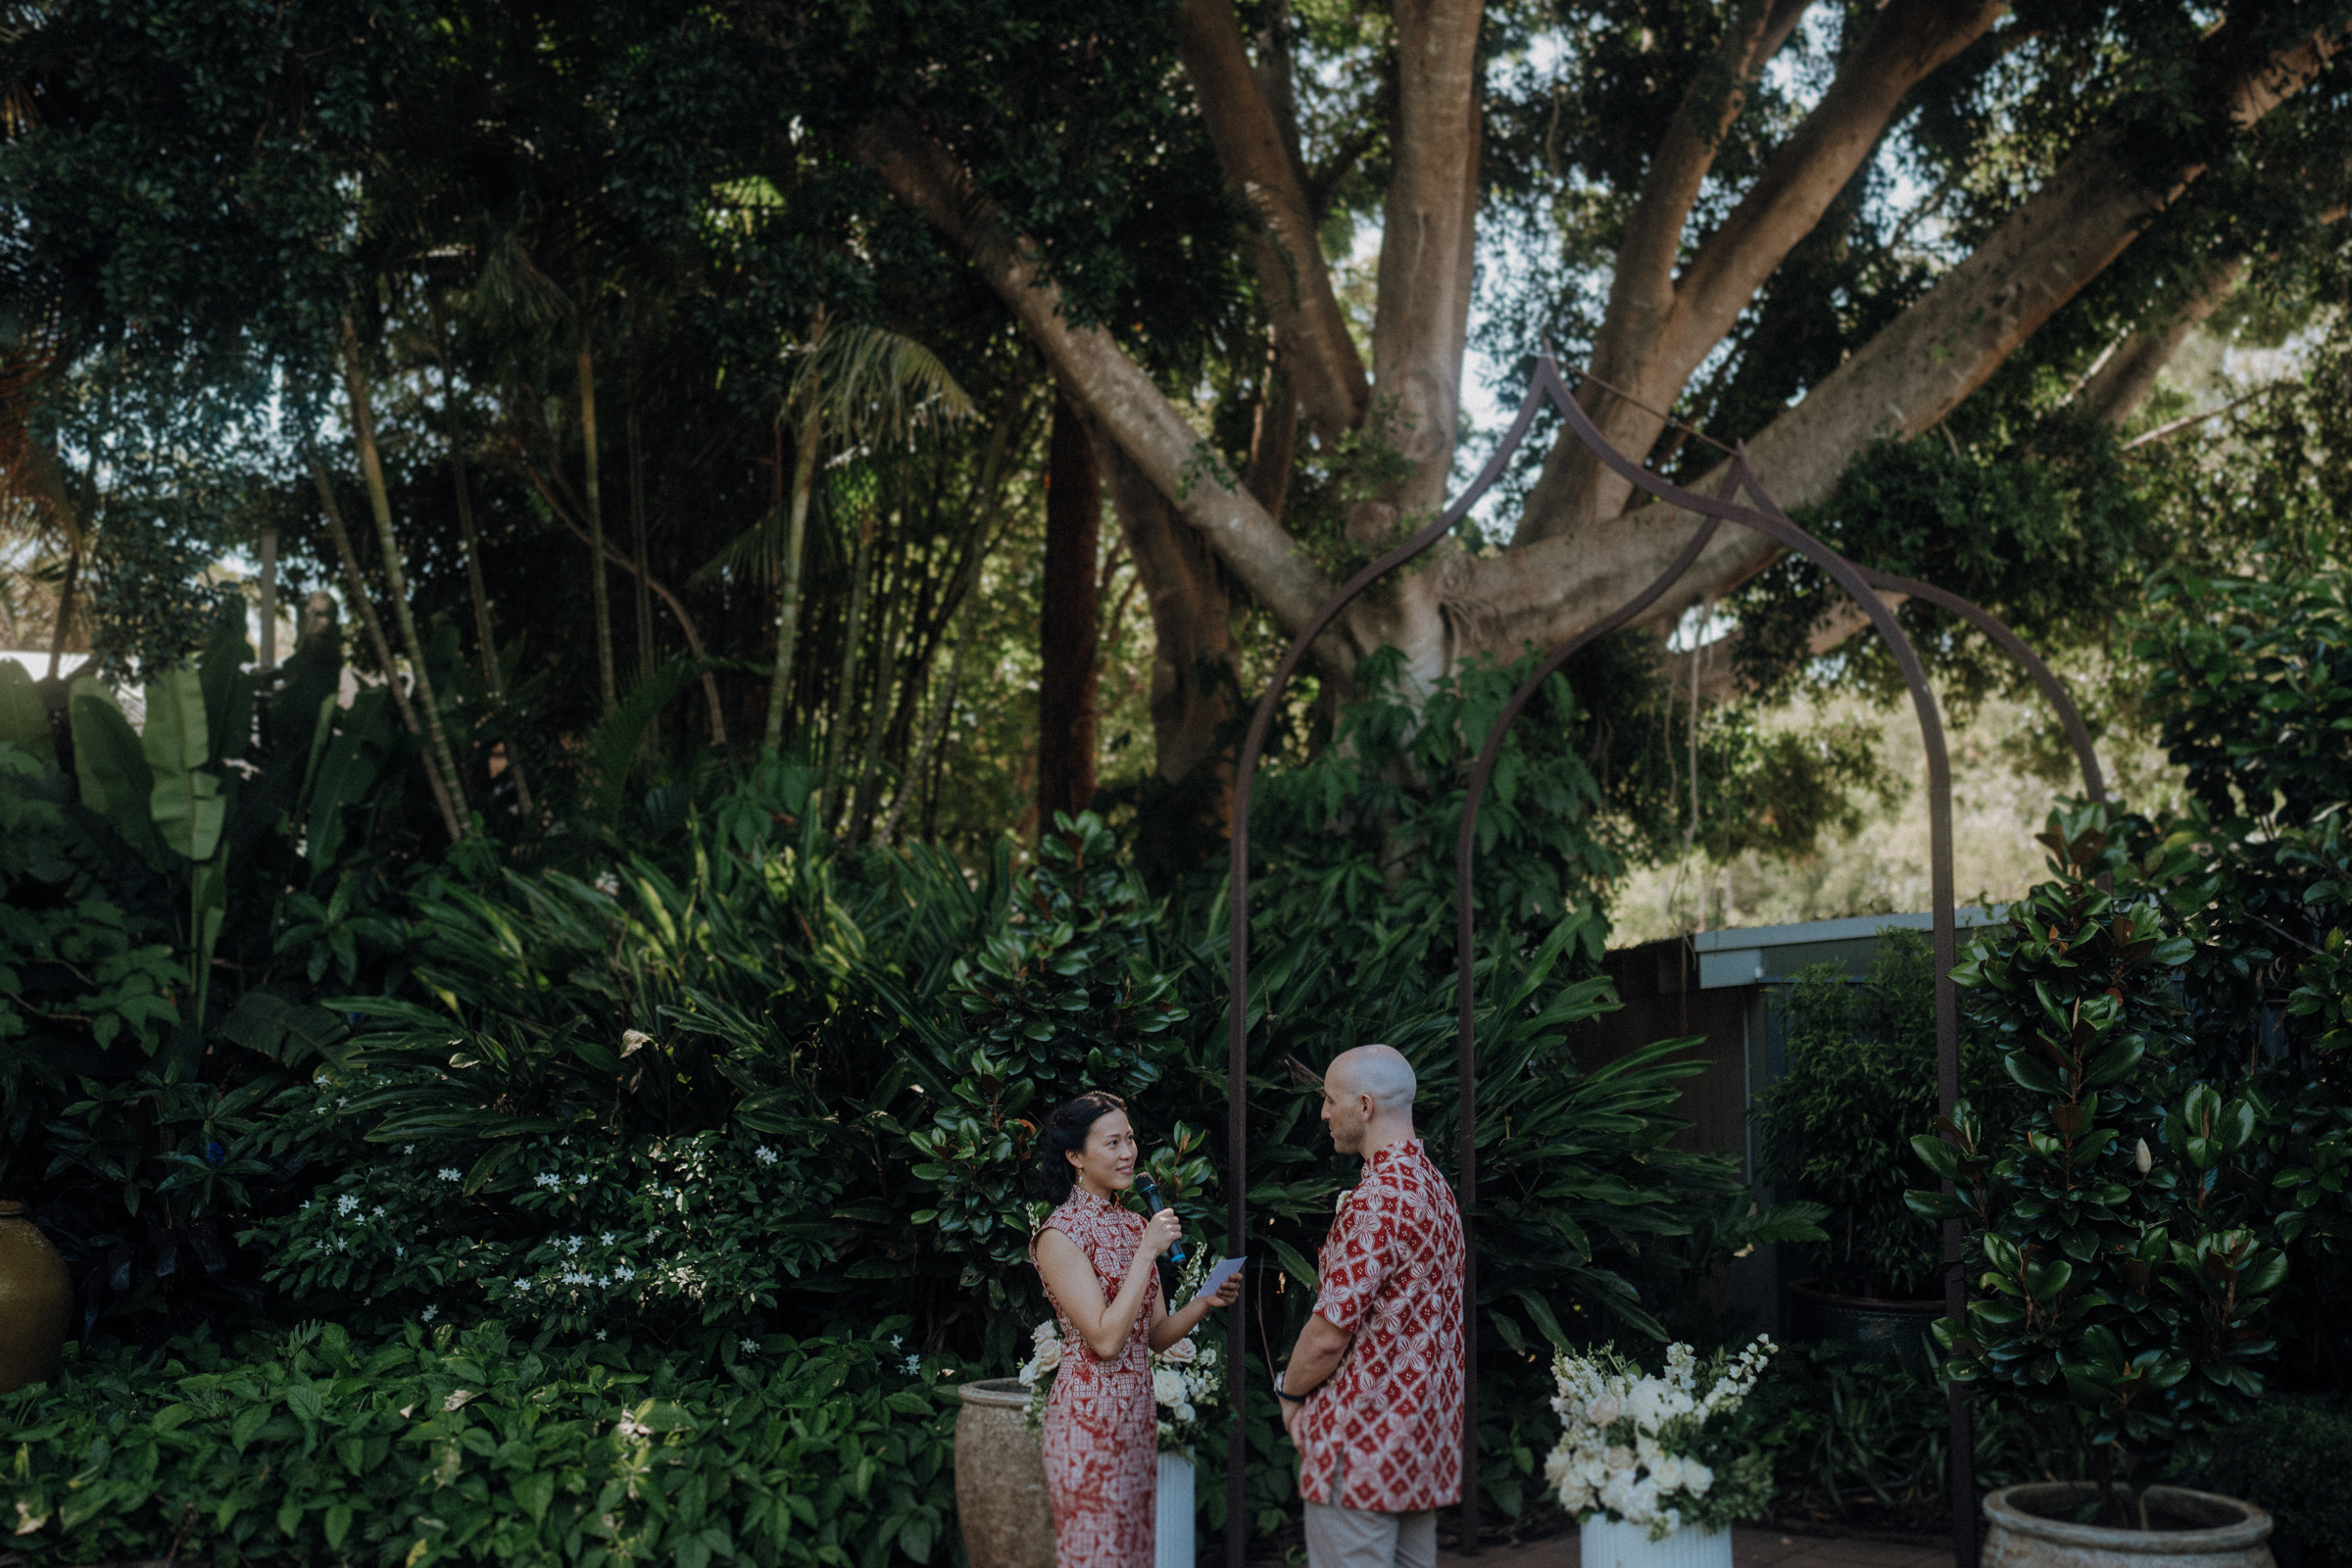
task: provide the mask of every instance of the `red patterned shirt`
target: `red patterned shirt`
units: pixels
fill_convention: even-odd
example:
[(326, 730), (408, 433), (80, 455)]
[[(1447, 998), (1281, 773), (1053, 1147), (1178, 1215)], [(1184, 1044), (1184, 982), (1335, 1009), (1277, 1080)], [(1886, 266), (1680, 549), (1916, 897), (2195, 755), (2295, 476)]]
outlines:
[(1300, 1494), (1306, 1500), (1366, 1511), (1414, 1512), (1458, 1502), (1461, 1483), (1464, 1237), (1453, 1196), (1416, 1138), (1379, 1150), (1366, 1160), (1361, 1183), (1344, 1198), (1319, 1256), (1320, 1291), (1314, 1311), (1353, 1339), (1334, 1375), (1309, 1396), (1299, 1414), (1297, 1436), (1301, 1455)]

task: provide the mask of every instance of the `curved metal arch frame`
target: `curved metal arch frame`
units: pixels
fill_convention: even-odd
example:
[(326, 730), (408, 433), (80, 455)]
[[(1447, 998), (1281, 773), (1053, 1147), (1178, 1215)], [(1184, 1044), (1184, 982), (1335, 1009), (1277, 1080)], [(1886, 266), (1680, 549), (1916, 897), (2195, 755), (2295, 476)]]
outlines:
[[(1229, 886), (1228, 1132), (1231, 1235), (1241, 1250), (1247, 1235), (1248, 838), (1250, 798), (1275, 708), (1309, 649), (1344, 609), (1382, 575), (1419, 555), (1453, 526), (1497, 480), (1546, 400), (1555, 405), (1582, 441), (1633, 485), (1704, 520), (1675, 561), (1634, 598), (1549, 654), (1514, 693), (1498, 715), (1472, 770), (1457, 840), (1458, 1200), (1467, 1221), (1476, 1198), (1474, 873), (1477, 813), (1504, 737), (1536, 692), (1572, 655), (1644, 612), (1689, 571), (1724, 520), (1754, 528), (1815, 563), (1861, 607), (1903, 672), (1929, 758), (1939, 1105), (1947, 1116), (1959, 1097), (1956, 992), (1949, 977), (1956, 960), (1948, 759), (1938, 707), (1914, 649), (1875, 588), (1920, 597), (1967, 619), (2020, 661), (2063, 721), (2092, 799), (2104, 798), (2103, 780), (2086, 727), (2061, 681), (2009, 627), (1972, 602), (1927, 584), (1856, 566), (1795, 524), (1770, 498), (1740, 448), (1719, 499), (1699, 496), (1652, 473), (1612, 446), (1578, 406), (1551, 354), (1544, 352), (1517, 417), (1469, 489), (1427, 525), (1348, 579), (1294, 640), (1257, 706), (1238, 762), (1233, 805)], [(1478, 1550), (1476, 1249), (1465, 1256), (1464, 1548)], [(1963, 1568), (1976, 1561), (1972, 1425), (1962, 1390), (1949, 1388), (1954, 1560)], [(1243, 1448), (1237, 1433), (1228, 1449), (1227, 1568), (1243, 1568), (1246, 1541)], [(1946, 1222), (1946, 1311), (1955, 1318), (1965, 1311), (1958, 1224)], [(1245, 1408), (1247, 1355), (1228, 1356), (1228, 1397), (1237, 1418)], [(1742, 489), (1758, 504), (1750, 509), (1730, 499)]]

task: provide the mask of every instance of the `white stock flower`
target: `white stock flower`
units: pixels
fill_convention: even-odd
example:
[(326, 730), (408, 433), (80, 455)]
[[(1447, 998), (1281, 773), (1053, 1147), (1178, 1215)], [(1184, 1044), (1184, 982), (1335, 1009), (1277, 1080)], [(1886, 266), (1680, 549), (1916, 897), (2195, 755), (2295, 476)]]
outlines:
[(1596, 1428), (1605, 1429), (1615, 1424), (1623, 1415), (1623, 1407), (1615, 1396), (1604, 1392), (1594, 1396), (1585, 1402), (1584, 1410), (1585, 1418)]

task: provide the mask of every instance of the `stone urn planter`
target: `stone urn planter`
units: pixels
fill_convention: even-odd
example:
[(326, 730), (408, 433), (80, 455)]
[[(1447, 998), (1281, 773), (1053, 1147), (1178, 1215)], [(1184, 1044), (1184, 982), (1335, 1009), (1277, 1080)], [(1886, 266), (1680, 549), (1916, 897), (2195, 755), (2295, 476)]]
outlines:
[(2156, 1486), (2146, 1490), (2149, 1530), (2130, 1530), (2073, 1523), (2073, 1515), (2097, 1493), (2088, 1483), (2040, 1483), (2006, 1487), (1990, 1493), (1984, 1505), (1988, 1527), (1981, 1558), (1982, 1568), (2275, 1568), (2268, 1543), (2274, 1524), (2267, 1510), (2233, 1498), (2184, 1488)]
[(1582, 1568), (1733, 1568), (1733, 1538), (1730, 1530), (1703, 1530), (1689, 1524), (1656, 1541), (1650, 1540), (1648, 1525), (1609, 1520), (1604, 1514), (1587, 1519), (1580, 1528), (1580, 1559)]
[(956, 1493), (959, 1526), (971, 1568), (1052, 1568), (1056, 1557), (1039, 1436), (1029, 1429), (1024, 1418), (1031, 1392), (1015, 1378), (979, 1381), (961, 1387), (955, 1446)]
[(49, 1240), (25, 1215), (25, 1204), (0, 1200), (0, 1395), (55, 1376), (71, 1319), (72, 1282), (65, 1263)]
[(1820, 1289), (1818, 1280), (1800, 1280), (1787, 1285), (1787, 1326), (1788, 1339), (1838, 1342), (1848, 1346), (1854, 1364), (1901, 1363), (1922, 1374), (1929, 1369), (1924, 1340), (1934, 1320), (1943, 1314), (1944, 1304), (1940, 1299), (1890, 1299), (1842, 1296)]

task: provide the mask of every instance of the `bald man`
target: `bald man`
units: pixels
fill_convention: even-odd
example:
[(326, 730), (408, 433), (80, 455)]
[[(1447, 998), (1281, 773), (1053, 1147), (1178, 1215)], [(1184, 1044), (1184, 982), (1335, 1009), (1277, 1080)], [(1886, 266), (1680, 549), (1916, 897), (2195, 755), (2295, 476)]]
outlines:
[(1464, 1241), (1458, 1206), (1414, 1131), (1415, 1074), (1403, 1055), (1386, 1045), (1367, 1045), (1335, 1057), (1324, 1078), (1322, 1115), (1338, 1152), (1364, 1157), (1359, 1185), (1344, 1193), (1318, 1260), (1320, 1283), (1316, 1305), (1276, 1384), (1287, 1429), (1299, 1451), (1308, 1568), (1435, 1568), (1435, 1509), (1459, 1501), (1461, 1484)]

